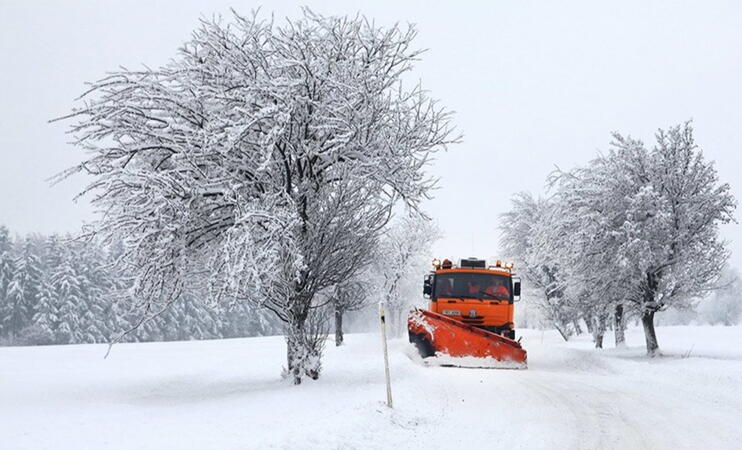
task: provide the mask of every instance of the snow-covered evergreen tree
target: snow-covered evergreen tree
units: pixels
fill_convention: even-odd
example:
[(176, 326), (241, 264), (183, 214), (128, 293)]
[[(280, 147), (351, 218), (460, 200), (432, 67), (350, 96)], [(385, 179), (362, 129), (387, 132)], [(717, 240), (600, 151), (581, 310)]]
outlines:
[(212, 311), (199, 301), (192, 294), (182, 295), (178, 302), (179, 312), (175, 317), (171, 325), (177, 329), (177, 339), (181, 340), (196, 339), (208, 339), (218, 337), (218, 327)]
[(52, 281), (57, 288), (58, 319), (59, 323), (56, 333), (57, 343), (72, 343), (83, 342), (85, 331), (80, 327), (81, 313), (85, 308), (77, 255), (73, 249), (64, 248), (59, 266), (53, 269)]
[[(106, 247), (106, 270), (109, 277), (109, 289), (104, 300), (105, 329), (109, 330), (108, 341), (127, 330), (131, 329), (137, 318), (131, 311), (133, 302), (129, 298), (132, 284), (131, 275), (124, 264), (119, 263), (125, 251), (122, 241), (115, 241)], [(128, 341), (147, 340), (136, 333), (131, 333), (121, 339)]]
[(111, 276), (107, 273), (105, 255), (102, 248), (92, 243), (81, 241), (73, 244), (78, 260), (77, 264), (79, 285), (82, 300), (79, 306), (79, 321), (78, 325), (81, 329), (83, 341), (91, 343), (100, 342), (107, 342), (113, 331), (108, 329), (105, 316), (111, 301), (108, 297), (112, 289)]
[(56, 331), (59, 325), (58, 297), (51, 280), (45, 276), (41, 281), (39, 295), (35, 313), (32, 324), (33, 343), (38, 344), (52, 344), (56, 342)]
[(42, 255), (42, 263), (43, 271), (40, 283), (31, 332), (33, 336), (29, 336), (29, 343), (42, 344), (51, 344), (56, 342), (56, 333), (59, 326), (59, 303), (58, 286), (55, 282), (53, 275), (55, 271), (60, 265), (62, 257), (62, 250), (58, 235), (52, 235), (45, 240)]
[(16, 338), (24, 328), (29, 325), (34, 315), (42, 277), (41, 264), (39, 253), (31, 236), (27, 236), (19, 247), (17, 256), (14, 262), (14, 269), (13, 276), (7, 287), (4, 317), (4, 328), (11, 338)]
[(6, 226), (0, 226), (0, 337), (7, 334), (8, 319), (11, 309), (8, 303), (7, 292), (14, 273), (13, 254), (12, 255), (13, 245), (9, 231)]

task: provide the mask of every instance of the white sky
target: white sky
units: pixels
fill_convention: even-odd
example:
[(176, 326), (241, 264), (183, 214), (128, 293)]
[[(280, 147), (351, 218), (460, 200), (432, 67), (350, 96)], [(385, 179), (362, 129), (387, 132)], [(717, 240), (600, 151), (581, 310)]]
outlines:
[[(434, 248), (439, 257), (486, 256), (497, 254), (498, 215), (508, 208), (511, 194), (523, 190), (542, 192), (545, 178), (555, 166), (567, 169), (585, 162), (608, 145), (613, 129), (651, 142), (653, 130), (693, 118), (698, 142), (710, 159), (716, 160), (721, 180), (730, 183), (737, 198), (742, 196), (742, 2), (451, 2), (447, 3), (393, 2), (306, 1), (265, 3), (263, 12), (275, 11), (276, 17), (297, 16), (302, 3), (323, 14), (364, 14), (383, 24), (413, 22), (419, 26), (418, 46), (430, 49), (413, 73), (432, 94), (457, 113), (456, 120), (465, 142), (439, 157), (432, 170), (441, 177), (440, 188), (425, 208), (439, 223), (446, 236)], [(85, 200), (72, 204), (72, 197), (86, 183), (82, 177), (51, 188), (45, 179), (78, 161), (81, 155), (67, 144), (64, 124), (47, 124), (48, 119), (67, 113), (84, 84), (121, 65), (134, 68), (144, 64), (155, 67), (169, 60), (203, 15), (228, 12), (229, 6), (246, 13), (261, 3), (174, 1), (143, 2), (103, 1), (32, 2), (0, 0), (0, 217), (0, 222), (19, 232), (73, 231), (94, 215)], [(742, 225), (725, 226), (723, 236), (732, 241), (733, 263), (742, 267)]]

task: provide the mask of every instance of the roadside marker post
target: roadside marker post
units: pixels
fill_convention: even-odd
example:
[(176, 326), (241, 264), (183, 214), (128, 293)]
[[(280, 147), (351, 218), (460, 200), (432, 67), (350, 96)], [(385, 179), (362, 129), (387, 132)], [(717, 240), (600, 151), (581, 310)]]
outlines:
[(393, 408), (390, 374), (387, 343), (384, 303), (379, 301), (380, 323), (383, 346), (385, 369), (386, 384), (387, 394), (387, 407)]

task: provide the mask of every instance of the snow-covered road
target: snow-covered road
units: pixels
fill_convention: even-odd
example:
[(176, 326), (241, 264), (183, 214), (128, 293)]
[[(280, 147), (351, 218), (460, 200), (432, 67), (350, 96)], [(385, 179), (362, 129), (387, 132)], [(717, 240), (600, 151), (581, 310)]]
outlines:
[(0, 447), (16, 449), (29, 448), (453, 448), (740, 448), (742, 437), (742, 327), (664, 327), (657, 330), (666, 356), (649, 360), (643, 355), (641, 330), (629, 330), (629, 349), (592, 350), (586, 336), (564, 345), (554, 332), (525, 331), (523, 344), (529, 352), (529, 370), (497, 370), (424, 367), (414, 361), (404, 340), (390, 343), (395, 409), (386, 409), (379, 335), (348, 335), (345, 347), (328, 347), (322, 379), (297, 387), (284, 383), (278, 376), (283, 360), (283, 342), (280, 337), (215, 341), (117, 345), (108, 359), (102, 359), (106, 346), (94, 345), (0, 349)]

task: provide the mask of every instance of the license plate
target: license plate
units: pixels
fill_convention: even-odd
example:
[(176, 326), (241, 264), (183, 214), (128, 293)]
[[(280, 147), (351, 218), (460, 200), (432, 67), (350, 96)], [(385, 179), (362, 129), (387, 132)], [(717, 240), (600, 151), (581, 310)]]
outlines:
[(456, 316), (460, 316), (461, 314), (462, 313), (458, 310), (443, 310), (443, 314), (445, 315)]

